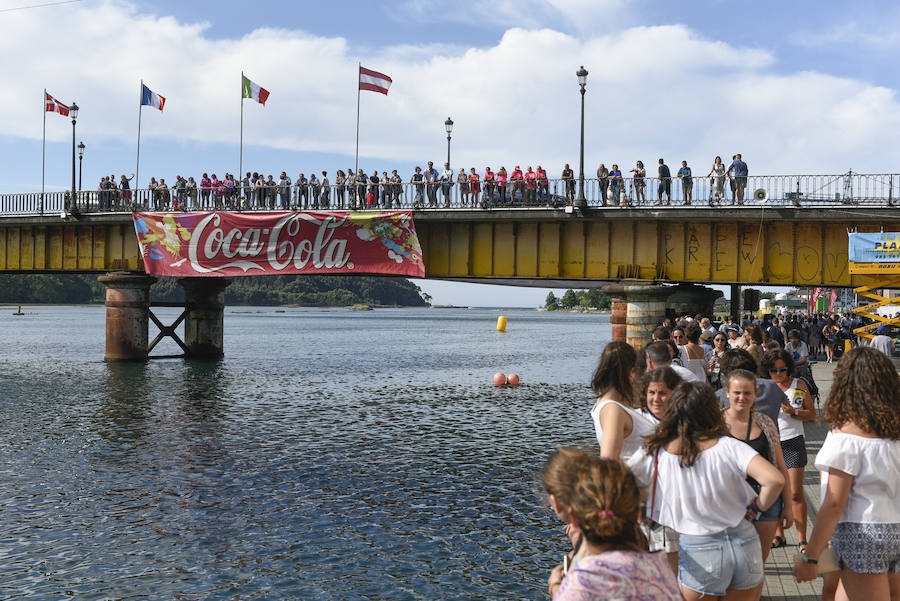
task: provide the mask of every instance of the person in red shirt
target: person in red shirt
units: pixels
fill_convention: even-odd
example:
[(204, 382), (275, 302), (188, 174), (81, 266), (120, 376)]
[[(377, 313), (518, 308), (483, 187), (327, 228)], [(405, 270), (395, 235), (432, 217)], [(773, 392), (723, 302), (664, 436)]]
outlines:
[(547, 171), (543, 169), (541, 165), (538, 165), (536, 169), (537, 192), (538, 202), (544, 205), (549, 205), (548, 182)]
[(519, 165), (517, 165), (511, 174), (509, 179), (512, 182), (513, 188), (511, 195), (511, 204), (516, 204), (517, 194), (520, 202), (524, 203), (525, 198), (524, 181), (524, 174)]
[(537, 175), (529, 165), (525, 174), (526, 198), (526, 202), (527, 206), (536, 206)]
[(499, 205), (502, 206), (506, 204), (507, 200), (506, 196), (508, 176), (507, 172), (504, 166), (501, 166), (500, 170), (496, 174), (496, 178), (499, 191)]
[(486, 168), (483, 177), (484, 185), (483, 208), (490, 208), (494, 203), (495, 175), (489, 166)]
[(471, 196), (472, 198), (472, 206), (477, 208), (478, 204), (478, 196), (480, 192), (481, 188), (480, 179), (474, 167), (470, 169), (469, 179)]

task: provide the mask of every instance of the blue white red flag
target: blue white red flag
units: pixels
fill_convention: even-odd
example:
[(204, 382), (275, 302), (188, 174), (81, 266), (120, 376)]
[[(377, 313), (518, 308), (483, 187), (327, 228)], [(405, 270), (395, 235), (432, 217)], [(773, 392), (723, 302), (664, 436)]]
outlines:
[(142, 84), (142, 92), (141, 105), (151, 106), (157, 108), (161, 111), (163, 110), (165, 103), (165, 97), (162, 96), (151, 91), (146, 85)]

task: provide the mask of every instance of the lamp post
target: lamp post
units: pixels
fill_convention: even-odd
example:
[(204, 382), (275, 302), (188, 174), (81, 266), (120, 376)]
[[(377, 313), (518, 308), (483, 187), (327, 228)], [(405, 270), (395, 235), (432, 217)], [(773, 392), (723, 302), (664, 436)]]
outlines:
[(85, 147), (83, 141), (80, 141), (77, 147), (78, 151), (78, 157), (79, 161), (78, 168), (78, 190), (81, 191), (82, 189), (82, 163)]
[(588, 72), (582, 65), (576, 74), (580, 86), (581, 100), (581, 114), (580, 137), (580, 155), (579, 184), (578, 195), (573, 204), (576, 209), (581, 210), (585, 209), (587, 204), (584, 194), (584, 99)]
[(454, 123), (450, 117), (448, 117), (444, 124), (447, 134), (447, 160), (448, 168), (449, 170), (450, 158), (450, 147), (451, 135)]
[(76, 210), (77, 205), (76, 198), (75, 162), (76, 151), (75, 136), (75, 129), (77, 117), (79, 109), (78, 105), (74, 101), (70, 106), (70, 114), (73, 128), (72, 139), (72, 176), (70, 201), (72, 204), (72, 210)]

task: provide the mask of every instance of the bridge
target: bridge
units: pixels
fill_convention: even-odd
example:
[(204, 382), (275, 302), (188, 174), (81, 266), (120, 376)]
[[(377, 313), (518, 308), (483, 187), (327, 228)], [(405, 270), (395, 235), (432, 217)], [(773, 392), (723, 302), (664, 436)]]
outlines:
[[(445, 207), (440, 189), (435, 189), (437, 204), (433, 208), (426, 188), (424, 208), (415, 185), (401, 184), (389, 208), (412, 208), (428, 278), (545, 287), (602, 287), (613, 296), (614, 336), (641, 345), (669, 306), (685, 311), (709, 313), (717, 293), (701, 285), (722, 284), (733, 286), (732, 303), (742, 285), (766, 285), (847, 287), (874, 284), (876, 276), (848, 273), (848, 232), (899, 231), (900, 216), (893, 206), (893, 175), (809, 176), (806, 181), (820, 188), (828, 180), (848, 191), (814, 199), (807, 185), (784, 187), (785, 176), (750, 179), (750, 185), (775, 184), (739, 205), (686, 205), (678, 193), (671, 204), (651, 199), (635, 206), (605, 206), (594, 196), (583, 211), (568, 205), (565, 182), (551, 181), (546, 198), (521, 196), (515, 187), (504, 205), (496, 193), (485, 203), (484, 192), (475, 207), (454, 188)], [(99, 192), (79, 193), (75, 204), (67, 198), (16, 195), (14, 207), (8, 195), (0, 199), (0, 273), (94, 273), (126, 272), (117, 303), (150, 303), (142, 264), (130, 213), (122, 209), (128, 199), (102, 198)], [(223, 304), (225, 282), (217, 284), (186, 283), (186, 290), (194, 290), (188, 304), (209, 306), (203, 310), (214, 315)], [(182, 344), (191, 355), (221, 354), (221, 325), (212, 325), (211, 341)], [(352, 201), (335, 186), (327, 210), (333, 210), (339, 199)], [(143, 204), (144, 191), (135, 191), (130, 203)], [(112, 294), (120, 280), (103, 278)], [(148, 190), (147, 202), (179, 200), (154, 198)], [(119, 354), (128, 359), (133, 352), (124, 347)], [(289, 190), (289, 203), (300, 199)], [(600, 188), (593, 179), (587, 189)]]

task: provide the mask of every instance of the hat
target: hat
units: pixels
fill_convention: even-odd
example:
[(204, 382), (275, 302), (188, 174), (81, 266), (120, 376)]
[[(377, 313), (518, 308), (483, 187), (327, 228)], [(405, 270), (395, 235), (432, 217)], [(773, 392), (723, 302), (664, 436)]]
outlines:
[(734, 324), (730, 324), (726, 327), (726, 331), (729, 331), (740, 332), (739, 328), (735, 325)]
[(877, 333), (879, 334), (883, 333), (887, 331), (887, 329), (885, 325), (879, 325), (876, 330)]
[(788, 332), (788, 338), (796, 338), (800, 339), (801, 335), (800, 331), (796, 329), (793, 329)]
[(708, 330), (704, 330), (700, 335), (700, 339), (706, 341), (714, 338), (715, 334), (712, 332)]

